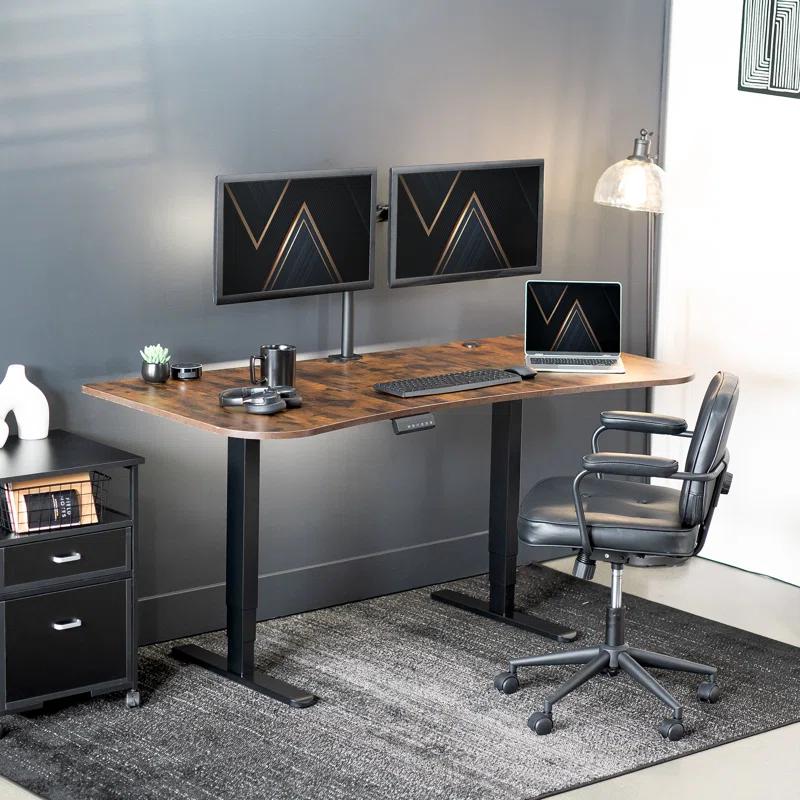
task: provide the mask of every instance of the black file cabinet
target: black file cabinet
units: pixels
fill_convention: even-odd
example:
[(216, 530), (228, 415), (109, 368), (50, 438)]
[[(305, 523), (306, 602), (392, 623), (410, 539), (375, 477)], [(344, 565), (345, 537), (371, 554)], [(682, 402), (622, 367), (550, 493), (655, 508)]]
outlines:
[[(11, 437), (0, 452), (0, 484), (46, 478), (58, 484), (60, 476), (88, 473), (95, 475), (113, 473), (108, 485), (109, 500), (97, 504), (97, 513), (89, 524), (18, 535), (0, 527), (0, 715), (40, 708), (47, 700), (88, 693), (94, 695), (127, 690), (126, 702), (129, 707), (138, 707), (136, 660), (136, 611), (135, 556), (137, 528), (138, 471), (143, 458), (57, 429), (46, 440), (24, 441)], [(9, 504), (7, 495), (4, 499), (6, 512)]]

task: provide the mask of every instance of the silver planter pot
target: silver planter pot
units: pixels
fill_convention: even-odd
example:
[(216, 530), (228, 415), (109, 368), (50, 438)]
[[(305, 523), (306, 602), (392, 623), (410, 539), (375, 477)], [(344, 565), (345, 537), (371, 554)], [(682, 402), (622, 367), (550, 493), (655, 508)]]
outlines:
[(153, 364), (142, 362), (141, 373), (143, 380), (150, 383), (164, 383), (170, 378), (170, 363), (157, 364)]

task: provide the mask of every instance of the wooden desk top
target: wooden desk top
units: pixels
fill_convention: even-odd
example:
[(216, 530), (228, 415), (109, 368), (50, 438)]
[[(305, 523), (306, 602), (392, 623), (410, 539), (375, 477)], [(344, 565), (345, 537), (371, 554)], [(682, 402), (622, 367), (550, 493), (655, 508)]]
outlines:
[(481, 339), (481, 347), (471, 350), (463, 347), (461, 342), (367, 353), (360, 361), (333, 364), (325, 359), (298, 361), (296, 385), (304, 400), (304, 407), (269, 416), (248, 415), (242, 408), (220, 408), (218, 392), (229, 387), (249, 385), (248, 368), (206, 370), (200, 380), (151, 385), (137, 377), (83, 386), (84, 394), (225, 436), (252, 439), (282, 439), (304, 437), (353, 426), (426, 412), (551, 396), (686, 383), (694, 377), (689, 369), (630, 354), (622, 354), (627, 373), (616, 375), (540, 373), (532, 380), (463, 392), (404, 399), (377, 393), (372, 387), (375, 383), (399, 378), (430, 375), (484, 367), (501, 368), (524, 363), (522, 335)]

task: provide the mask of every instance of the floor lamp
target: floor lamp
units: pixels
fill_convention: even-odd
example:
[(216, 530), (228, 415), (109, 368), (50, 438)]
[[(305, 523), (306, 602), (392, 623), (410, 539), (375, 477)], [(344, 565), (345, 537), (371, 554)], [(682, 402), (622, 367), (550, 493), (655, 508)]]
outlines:
[[(647, 253), (646, 326), (645, 355), (652, 358), (655, 353), (657, 276), (656, 271), (656, 231), (655, 216), (663, 212), (665, 172), (656, 162), (650, 151), (652, 133), (643, 128), (634, 142), (633, 153), (627, 158), (615, 163), (605, 170), (596, 184), (594, 203), (646, 213), (647, 231)], [(652, 411), (652, 389), (647, 388), (645, 395), (645, 407), (647, 411)], [(645, 436), (645, 452), (651, 452), (650, 436)]]
[(610, 166), (601, 176), (596, 185), (594, 196), (594, 203), (635, 211), (645, 212), (647, 216), (647, 279), (645, 356), (653, 357), (655, 352), (656, 309), (656, 298), (657, 278), (655, 270), (656, 258), (655, 215), (663, 213), (663, 202), (665, 173), (650, 153), (652, 132), (642, 129), (635, 141), (632, 155)]

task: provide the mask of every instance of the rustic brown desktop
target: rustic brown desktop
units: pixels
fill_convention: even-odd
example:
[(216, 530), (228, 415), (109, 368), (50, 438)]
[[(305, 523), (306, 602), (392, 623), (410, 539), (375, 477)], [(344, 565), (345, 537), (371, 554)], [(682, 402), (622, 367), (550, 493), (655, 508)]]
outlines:
[(247, 367), (205, 371), (201, 380), (152, 385), (135, 378), (92, 384), (82, 387), (88, 395), (228, 437), (227, 581), (226, 586), (228, 650), (227, 659), (191, 644), (174, 649), (174, 654), (295, 707), (311, 706), (317, 699), (313, 694), (253, 669), (257, 603), (260, 440), (305, 437), (364, 424), (424, 413), (481, 405), (492, 405), (489, 549), (490, 601), (486, 602), (448, 590), (435, 593), (434, 599), (562, 641), (572, 641), (577, 633), (514, 609), (522, 408), (523, 401), (537, 398), (684, 383), (694, 378), (689, 369), (630, 354), (623, 354), (626, 374), (587, 374), (541, 373), (533, 380), (455, 393), (403, 399), (377, 393), (372, 384), (397, 378), (420, 376), (486, 367), (502, 368), (523, 363), (523, 338), (518, 335), (483, 339), (478, 348), (466, 349), (461, 342), (368, 353), (361, 360), (342, 364), (318, 358), (297, 363), (297, 387), (303, 398), (303, 407), (271, 416), (258, 416), (219, 407), (218, 393), (224, 389), (249, 383)]

